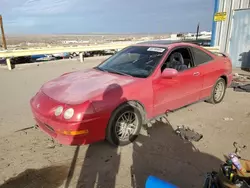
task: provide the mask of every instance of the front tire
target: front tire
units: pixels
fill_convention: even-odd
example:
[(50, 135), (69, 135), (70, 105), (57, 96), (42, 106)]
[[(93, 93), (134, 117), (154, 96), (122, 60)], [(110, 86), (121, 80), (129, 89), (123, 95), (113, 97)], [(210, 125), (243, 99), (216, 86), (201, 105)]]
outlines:
[(214, 86), (210, 97), (207, 101), (208, 102), (212, 104), (217, 104), (221, 102), (224, 98), (226, 90), (226, 83), (224, 79), (223, 78), (219, 78)]
[(138, 136), (140, 132), (142, 126), (142, 122), (143, 122), (141, 110), (137, 106), (132, 103), (126, 103), (115, 110), (110, 119), (106, 132), (106, 137), (107, 141), (113, 145), (118, 146), (122, 146), (127, 145), (133, 142)]

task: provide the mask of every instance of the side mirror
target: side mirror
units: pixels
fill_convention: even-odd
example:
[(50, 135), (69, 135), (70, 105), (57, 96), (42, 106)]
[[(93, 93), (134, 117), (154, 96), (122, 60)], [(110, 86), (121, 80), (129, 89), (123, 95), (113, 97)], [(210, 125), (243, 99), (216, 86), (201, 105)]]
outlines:
[(175, 69), (169, 68), (165, 68), (163, 71), (161, 76), (164, 78), (169, 79), (170, 79), (177, 76), (178, 75), (178, 71)]

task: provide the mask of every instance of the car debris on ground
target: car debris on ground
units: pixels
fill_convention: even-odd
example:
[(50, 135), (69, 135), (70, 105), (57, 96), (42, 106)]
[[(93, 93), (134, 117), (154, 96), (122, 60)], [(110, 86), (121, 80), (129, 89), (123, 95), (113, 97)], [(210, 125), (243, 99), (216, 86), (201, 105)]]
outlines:
[(54, 140), (52, 139), (50, 140), (49, 141), (49, 142), (47, 146), (47, 148), (52, 149), (54, 149), (56, 145), (55, 144)]
[(247, 85), (239, 85), (235, 87), (234, 86), (234, 91), (241, 92), (248, 92), (249, 94), (250, 90), (250, 84), (245, 84)]
[(183, 124), (182, 127), (178, 126), (176, 130), (174, 132), (178, 135), (184, 140), (186, 140), (190, 142), (193, 141), (197, 142), (200, 141), (203, 137), (203, 135), (198, 133), (193, 130), (192, 131), (189, 127), (185, 127)]
[(245, 145), (240, 145), (236, 142), (234, 142), (233, 145), (235, 149), (235, 152), (238, 157), (241, 157), (241, 153), (242, 151), (247, 149), (247, 146)]
[(250, 76), (241, 74), (235, 73), (233, 79), (233, 81), (230, 87), (234, 89), (234, 91), (241, 92), (250, 92)]
[(14, 132), (18, 132), (25, 131), (31, 129), (38, 129), (38, 126), (36, 125), (28, 127), (21, 129), (17, 130)]
[(49, 149), (54, 149), (56, 147), (62, 147), (62, 144), (60, 144), (56, 142), (55, 141), (52, 137), (51, 139), (48, 139), (49, 144), (48, 142), (47, 147)]

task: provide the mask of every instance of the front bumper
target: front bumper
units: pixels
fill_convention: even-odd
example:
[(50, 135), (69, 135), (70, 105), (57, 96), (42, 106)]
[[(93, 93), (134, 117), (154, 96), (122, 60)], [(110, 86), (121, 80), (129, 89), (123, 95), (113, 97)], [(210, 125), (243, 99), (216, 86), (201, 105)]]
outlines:
[(34, 105), (32, 105), (33, 98), (32, 100), (31, 98), (31, 108), (33, 115), (34, 118), (39, 128), (48, 135), (61, 144), (66, 145), (83, 145), (93, 143), (105, 139), (105, 132), (106, 124), (104, 118), (97, 118), (87, 119), (77, 122), (72, 122), (57, 120), (50, 117), (47, 117), (38, 112)]
[(60, 132), (55, 130), (52, 126), (42, 122), (42, 121), (37, 118), (35, 118), (37, 124), (40, 129), (48, 135), (57, 141), (61, 144), (68, 145), (81, 145), (88, 144), (88, 136), (87, 134), (79, 135), (74, 136), (70, 135), (61, 134)]

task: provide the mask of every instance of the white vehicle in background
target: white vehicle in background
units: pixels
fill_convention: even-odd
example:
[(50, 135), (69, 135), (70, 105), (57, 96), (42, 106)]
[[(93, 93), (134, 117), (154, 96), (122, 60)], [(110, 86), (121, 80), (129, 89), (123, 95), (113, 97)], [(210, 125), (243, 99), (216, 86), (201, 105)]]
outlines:
[(57, 58), (52, 55), (45, 55), (44, 57), (40, 57), (36, 59), (37, 62), (46, 61), (57, 60), (55, 59)]
[(116, 53), (116, 50), (111, 49), (109, 50), (104, 50), (105, 55), (112, 55)]
[(83, 53), (84, 58), (85, 57), (99, 56), (108, 55), (112, 55), (114, 54), (119, 50), (113, 49), (109, 50), (102, 50), (92, 51), (86, 52), (88, 51), (83, 52), (71, 52), (69, 56), (70, 58), (74, 58), (75, 57), (80, 56), (80, 53)]
[(61, 59), (70, 58), (70, 53), (64, 52), (65, 53), (59, 53), (53, 54), (51, 55), (57, 59)]

